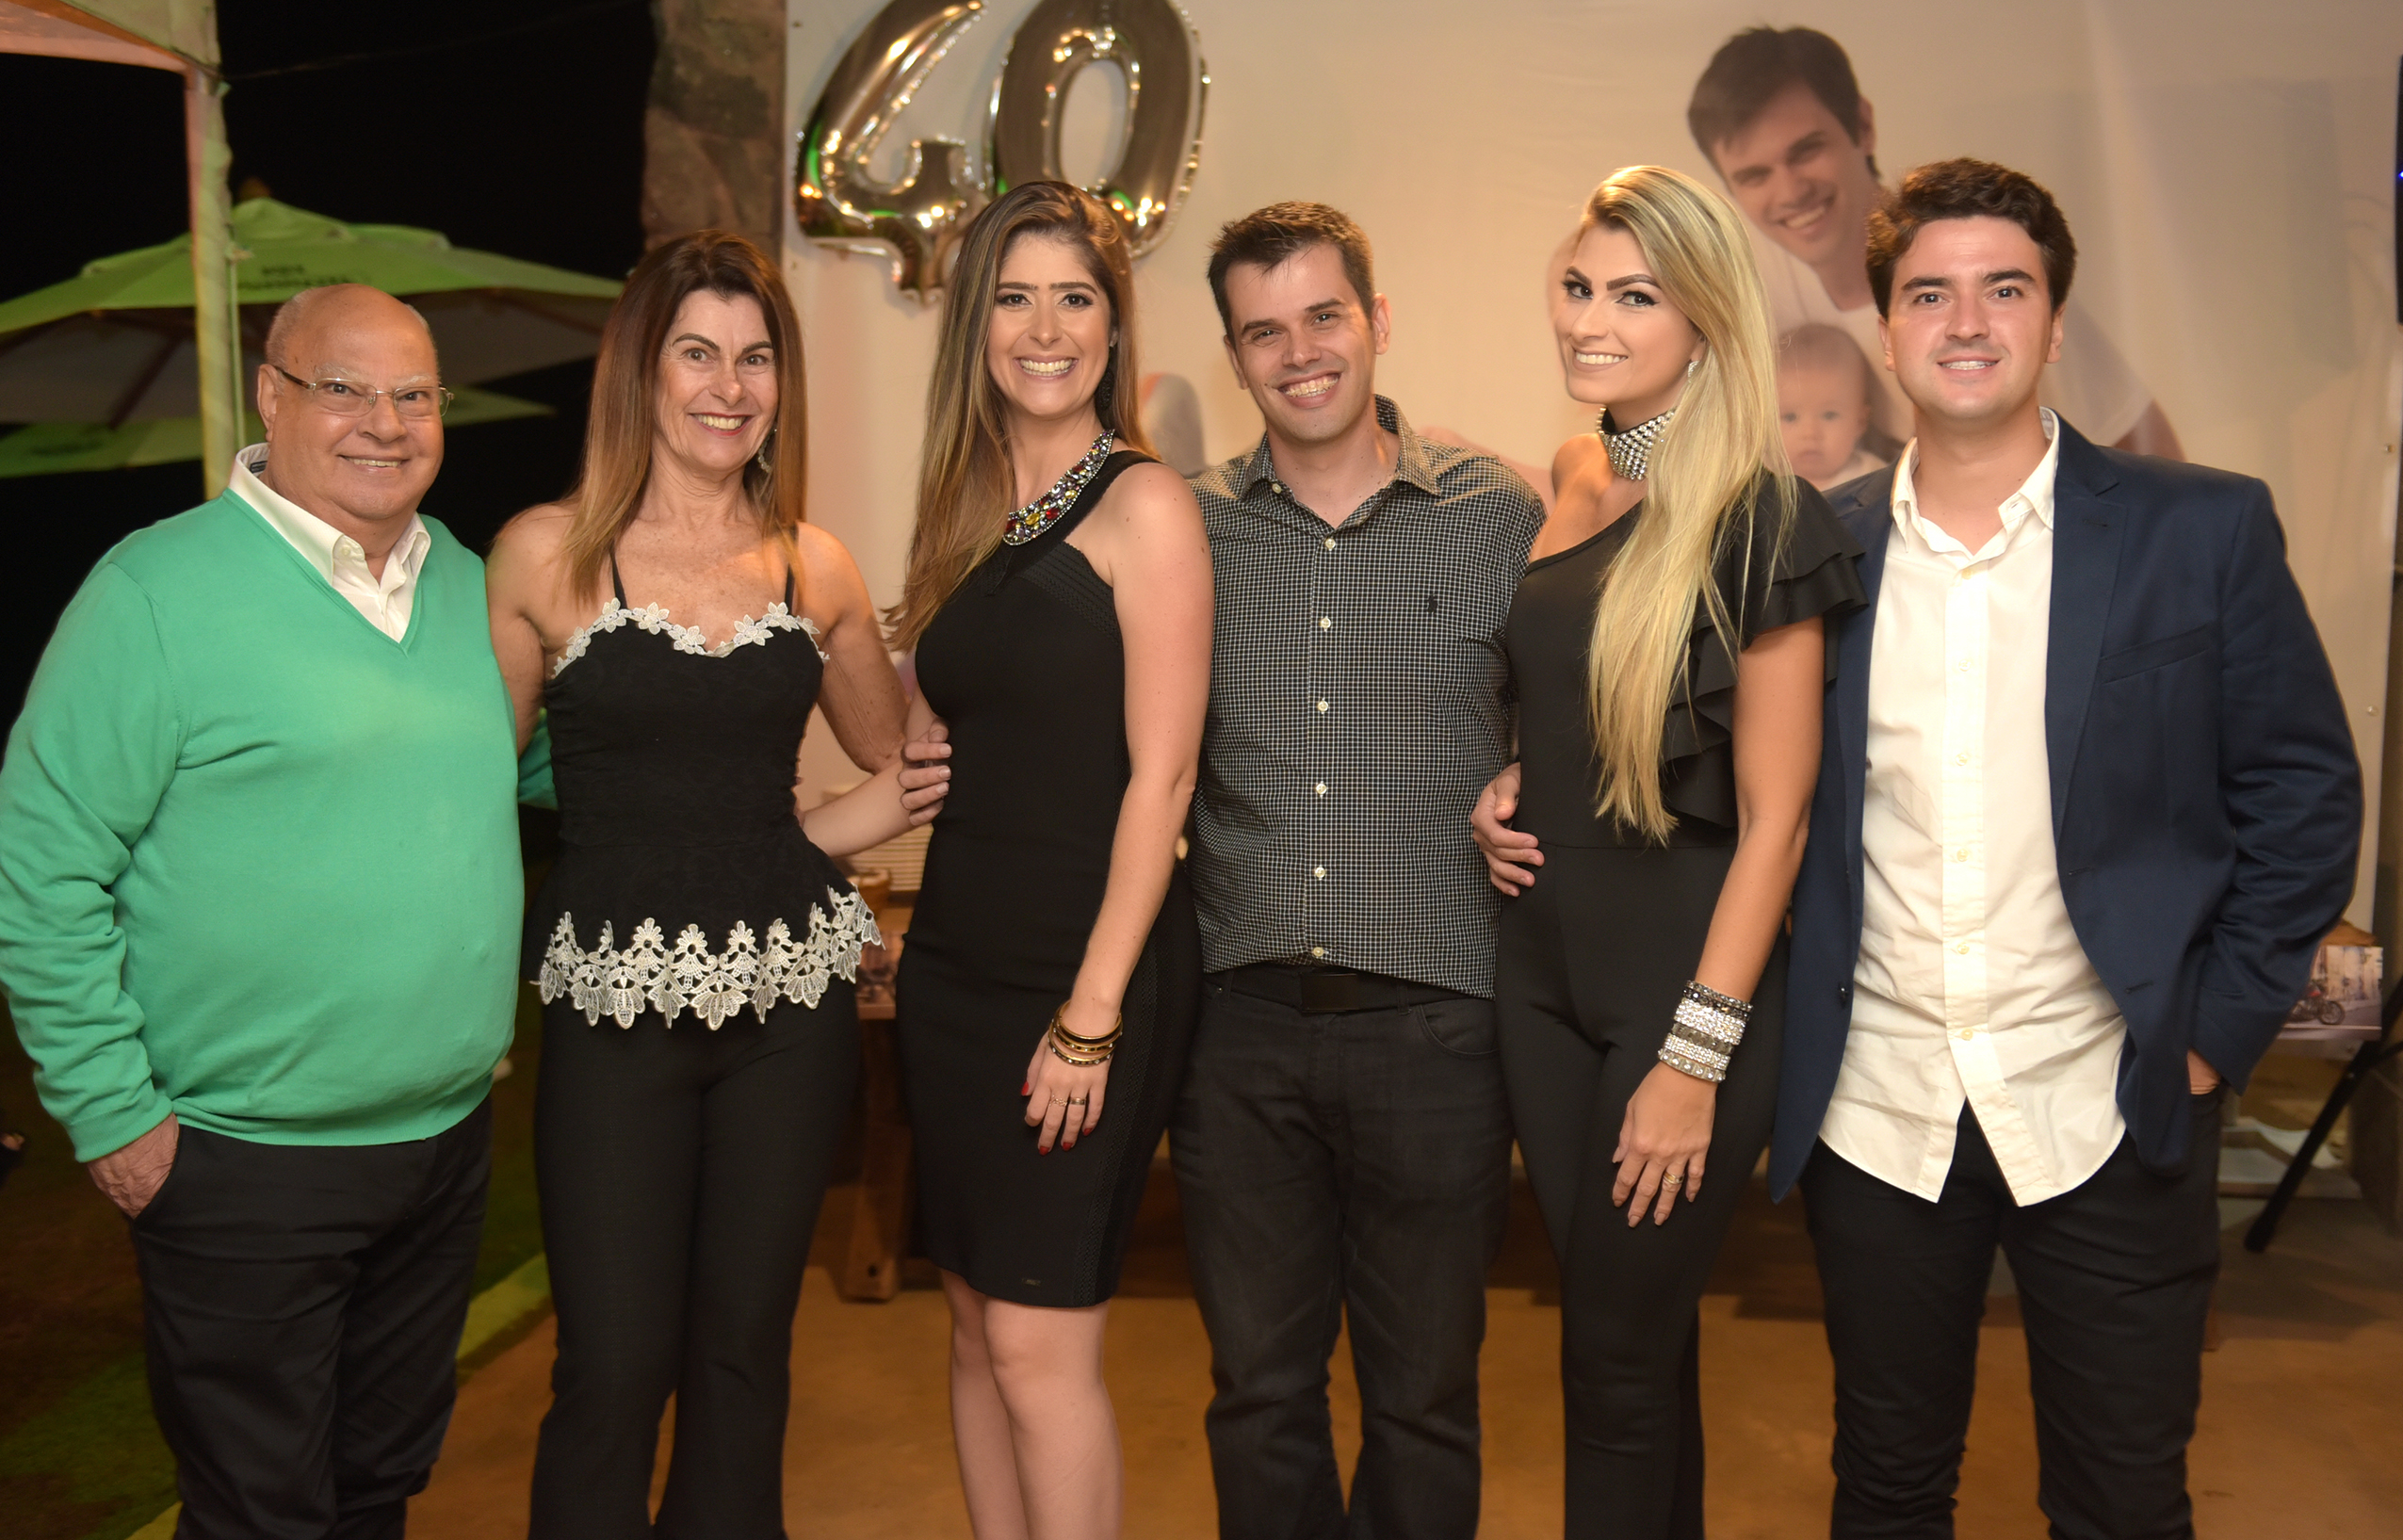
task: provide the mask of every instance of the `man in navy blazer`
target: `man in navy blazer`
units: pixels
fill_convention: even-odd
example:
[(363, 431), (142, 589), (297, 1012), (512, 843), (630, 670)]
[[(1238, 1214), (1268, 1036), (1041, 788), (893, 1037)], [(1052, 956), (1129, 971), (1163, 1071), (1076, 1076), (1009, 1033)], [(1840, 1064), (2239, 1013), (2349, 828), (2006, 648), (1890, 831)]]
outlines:
[(1913, 171), (1873, 221), (1869, 262), (1889, 365), (1915, 410), (1918, 435), (1897, 465), (1838, 489), (1830, 500), (1862, 547), (1867, 605), (1830, 631), (1836, 659), (1808, 850), (1795, 890), (1784, 1066), (1770, 1175), (1773, 1194), (1802, 1186), (1821, 1268), (1837, 1387), (1835, 1536), (1948, 1536), (1973, 1385), (1976, 1334), (1998, 1243), (2013, 1269), (2028, 1336), (2044, 1509), (2055, 1536), (2089, 1540), (2192, 1534), (2184, 1463), (2199, 1401), (2202, 1333), (2218, 1256), (2216, 1175), (2221, 1087), (2241, 1086), (2304, 986), (2316, 946), (2350, 896), (2362, 819), (2358, 764), (2330, 668), (2289, 570), (2268, 489), (2249, 478), (2098, 447), (2037, 403), (2043, 366), (2056, 359), (2075, 247), (2052, 196), (2017, 171), (1956, 160)]

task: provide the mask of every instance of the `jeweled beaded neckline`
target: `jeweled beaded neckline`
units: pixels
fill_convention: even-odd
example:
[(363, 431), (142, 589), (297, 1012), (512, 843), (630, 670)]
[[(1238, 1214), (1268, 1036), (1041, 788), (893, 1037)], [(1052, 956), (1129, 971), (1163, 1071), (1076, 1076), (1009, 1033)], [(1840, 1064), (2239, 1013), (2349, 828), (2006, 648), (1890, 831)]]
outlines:
[(1672, 408), (1629, 430), (1618, 431), (1614, 427), (1609, 410), (1605, 408), (1598, 416), (1597, 432), (1602, 439), (1615, 474), (1621, 478), (1639, 481), (1647, 478), (1649, 453), (1678, 410)]
[(1075, 503), (1110, 456), (1115, 434), (1106, 429), (1096, 439), (1087, 453), (1042, 495), (1031, 503), (1005, 515), (1002, 542), (1013, 546), (1025, 544), (1037, 538)]

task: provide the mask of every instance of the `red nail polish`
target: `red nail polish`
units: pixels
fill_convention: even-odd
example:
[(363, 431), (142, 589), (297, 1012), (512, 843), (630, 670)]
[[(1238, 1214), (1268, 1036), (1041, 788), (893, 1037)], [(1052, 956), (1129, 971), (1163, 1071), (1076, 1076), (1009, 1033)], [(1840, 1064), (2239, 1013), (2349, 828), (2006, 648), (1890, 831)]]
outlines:
[(1031, 1094), (1031, 1082), (1022, 1083), (1021, 1092), (1021, 1096)]

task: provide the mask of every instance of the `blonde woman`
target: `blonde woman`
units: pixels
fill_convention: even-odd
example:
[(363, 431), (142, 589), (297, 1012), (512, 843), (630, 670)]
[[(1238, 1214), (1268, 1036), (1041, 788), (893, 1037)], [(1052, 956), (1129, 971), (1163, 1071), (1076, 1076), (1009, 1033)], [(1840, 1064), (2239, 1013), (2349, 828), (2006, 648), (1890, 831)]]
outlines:
[(1783, 919), (1800, 858), (1819, 758), (1825, 618), (1860, 604), (1855, 548), (1816, 492), (1786, 471), (1776, 401), (1776, 346), (1741, 219), (1715, 194), (1676, 171), (1641, 166), (1616, 171), (1593, 193), (1551, 309), (1568, 394), (1600, 411), (1597, 431), (1564, 445), (1553, 461), (1554, 503), (1516, 597), (1504, 637), (1519, 701), (1519, 760), (1489, 787), (1474, 819), (1495, 884), (1508, 894), (1499, 941), (1497, 1007), (1506, 1082), (1526, 1165), (1562, 1267), (1567, 1533), (1647, 1539), (1702, 1535), (1697, 1340), (1698, 1298), (1742, 1189), (1768, 1136), (1778, 1080)]
[(968, 229), (948, 295), (931, 393), (917, 520), (894, 639), (914, 648), (925, 700), (950, 725), (956, 789), (937, 819), (899, 980), (900, 1047), (913, 1122), (922, 1233), (952, 1307), (952, 1418), (968, 1513), (979, 1540), (1106, 1540), (1119, 1532), (1122, 1473), (1113, 1414), (1101, 1376), (1102, 1326), (1145, 1180), (1180, 1080), (1198, 995), (1198, 933), (1175, 848), (1194, 787), (1210, 660), (1212, 571), (1198, 508), (1181, 478), (1149, 456), (1137, 423), (1133, 295), (1126, 234), (1106, 204), (1071, 186), (1032, 182), (1009, 190)]
[[(546, 707), (561, 821), (560, 855), (528, 914), (529, 960), (545, 1007), (534, 1152), (558, 1329), (558, 1358), (535, 1461), (530, 1533), (537, 1540), (631, 1540), (654, 1534), (649, 1500), (662, 1410), (674, 1392), (677, 1433), (656, 1533), (738, 1539), (779, 1537), (791, 1320), (832, 1152), (848, 1115), (859, 1048), (852, 986), (862, 943), (877, 934), (864, 902), (830, 861), (905, 830), (902, 694), (859, 573), (839, 541), (804, 522), (803, 353), (793, 309), (771, 262), (741, 236), (704, 231), (665, 243), (637, 266), (602, 334), (581, 484), (565, 500), (520, 514), (496, 540), (486, 576), (493, 637), (524, 744)], [(814, 705), (871, 780), (795, 820), (795, 756)]]

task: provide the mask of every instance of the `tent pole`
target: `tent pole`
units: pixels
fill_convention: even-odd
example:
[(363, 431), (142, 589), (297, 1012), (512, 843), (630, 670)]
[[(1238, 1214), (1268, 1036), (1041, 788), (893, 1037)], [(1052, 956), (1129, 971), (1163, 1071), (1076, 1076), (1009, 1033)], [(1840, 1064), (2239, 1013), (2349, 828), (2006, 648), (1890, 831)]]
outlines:
[(231, 248), (228, 177), (230, 159), (222, 105), (223, 84), (213, 70), (194, 62), (186, 69), (186, 119), (203, 470), (205, 494), (213, 498), (224, 490), (234, 453), (241, 446), (243, 386), (241, 353), (235, 325), (234, 257)]

